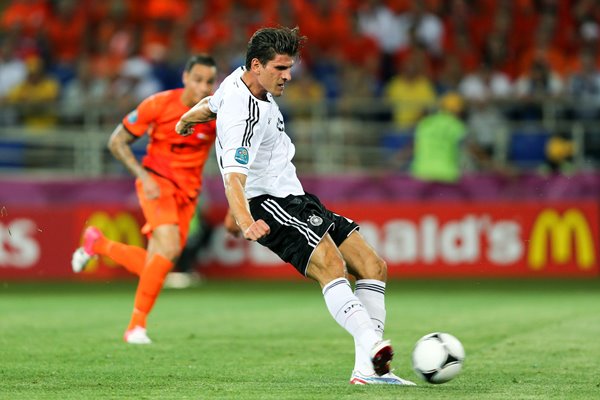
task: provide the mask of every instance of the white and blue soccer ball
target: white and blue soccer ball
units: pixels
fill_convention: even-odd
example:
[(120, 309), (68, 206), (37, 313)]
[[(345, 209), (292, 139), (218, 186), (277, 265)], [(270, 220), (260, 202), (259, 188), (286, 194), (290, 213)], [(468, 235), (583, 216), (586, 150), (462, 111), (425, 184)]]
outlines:
[(461, 342), (454, 336), (450, 334), (441, 332), (434, 332), (424, 336), (417, 341), (412, 354), (412, 362), (413, 368), (417, 375), (427, 382), (434, 384), (438, 384), (446, 382), (456, 377), (461, 372), (465, 357), (465, 351)]

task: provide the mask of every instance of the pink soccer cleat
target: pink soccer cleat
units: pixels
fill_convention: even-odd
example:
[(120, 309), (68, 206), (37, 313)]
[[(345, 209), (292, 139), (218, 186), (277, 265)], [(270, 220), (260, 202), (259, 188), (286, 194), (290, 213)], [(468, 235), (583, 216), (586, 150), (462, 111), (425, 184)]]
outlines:
[(79, 273), (85, 270), (85, 269), (92, 257), (97, 254), (93, 250), (93, 246), (96, 241), (103, 236), (101, 231), (97, 227), (90, 226), (84, 231), (83, 238), (83, 246), (76, 249), (72, 256), (72, 269), (75, 273)]

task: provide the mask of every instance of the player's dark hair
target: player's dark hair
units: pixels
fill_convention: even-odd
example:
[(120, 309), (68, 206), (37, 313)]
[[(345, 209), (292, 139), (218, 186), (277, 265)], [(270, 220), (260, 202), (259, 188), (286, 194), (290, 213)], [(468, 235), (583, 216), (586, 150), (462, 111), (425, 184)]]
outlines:
[(198, 64), (210, 67), (216, 67), (216, 63), (213, 57), (207, 54), (198, 54), (190, 57), (187, 61), (184, 68), (185, 72), (190, 72), (194, 66)]
[(263, 66), (269, 61), (275, 58), (276, 55), (284, 54), (292, 57), (296, 57), (306, 39), (305, 35), (301, 37), (298, 26), (294, 28), (281, 27), (277, 28), (263, 28), (256, 31), (248, 42), (247, 48), (245, 66), (248, 71), (251, 66), (251, 61), (256, 57)]

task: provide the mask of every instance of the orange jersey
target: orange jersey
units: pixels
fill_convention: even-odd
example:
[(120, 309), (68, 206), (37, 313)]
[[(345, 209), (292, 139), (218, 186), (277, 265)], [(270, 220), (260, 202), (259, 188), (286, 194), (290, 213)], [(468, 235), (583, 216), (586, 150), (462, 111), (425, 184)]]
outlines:
[(216, 121), (195, 125), (194, 133), (188, 136), (181, 136), (176, 133), (175, 127), (181, 116), (191, 108), (181, 102), (182, 89), (174, 89), (157, 93), (142, 101), (138, 107), (124, 118), (122, 122), (126, 130), (135, 136), (140, 137), (146, 132), (150, 138), (147, 148), (147, 154), (142, 161), (143, 166), (155, 173), (170, 180), (190, 198), (196, 198), (201, 189), (203, 168), (209, 156), (211, 148), (216, 138)]

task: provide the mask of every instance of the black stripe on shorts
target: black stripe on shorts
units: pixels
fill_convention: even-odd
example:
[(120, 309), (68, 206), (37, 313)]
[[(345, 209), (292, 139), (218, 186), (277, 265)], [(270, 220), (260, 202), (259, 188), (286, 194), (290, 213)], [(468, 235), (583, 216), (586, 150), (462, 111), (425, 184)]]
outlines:
[(328, 232), (336, 245), (340, 245), (351, 232), (359, 227), (354, 222), (331, 212), (321, 203), (317, 197), (307, 193), (298, 197), (292, 195), (282, 198), (266, 195), (259, 196), (251, 199), (250, 204), (250, 210), (255, 220), (263, 219), (270, 228), (270, 233), (257, 241), (277, 254), (281, 259), (293, 265), (302, 275), (306, 275), (306, 270), (311, 257), (316, 247)]

